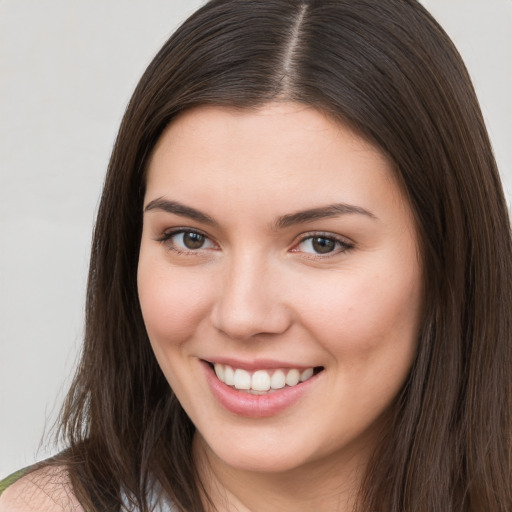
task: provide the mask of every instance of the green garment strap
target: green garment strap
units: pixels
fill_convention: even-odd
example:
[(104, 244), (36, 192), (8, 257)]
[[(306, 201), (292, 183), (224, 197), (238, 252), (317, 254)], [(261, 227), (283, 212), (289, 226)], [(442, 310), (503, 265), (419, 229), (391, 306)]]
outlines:
[(29, 472), (33, 466), (32, 466), (19, 470), (2, 480), (0, 480), (0, 495), (11, 485), (13, 484), (23, 476)]

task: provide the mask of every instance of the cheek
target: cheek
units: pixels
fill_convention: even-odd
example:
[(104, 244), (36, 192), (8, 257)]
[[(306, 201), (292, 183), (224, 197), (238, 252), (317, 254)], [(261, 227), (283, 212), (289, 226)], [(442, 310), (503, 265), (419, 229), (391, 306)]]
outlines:
[(164, 269), (156, 262), (147, 261), (141, 258), (138, 271), (138, 291), (141, 308), (147, 332), (153, 346), (158, 345), (168, 346), (181, 344), (190, 336), (200, 323), (208, 307), (208, 294), (203, 280), (191, 273), (187, 273), (188, 278), (183, 280), (182, 273), (172, 271), (172, 267), (166, 265)]
[(351, 277), (340, 278), (339, 285), (335, 285), (336, 279), (331, 280), (330, 286), (317, 287), (306, 296), (301, 309), (306, 312), (303, 316), (310, 329), (328, 352), (334, 355), (340, 364), (367, 364), (368, 360), (378, 356), (384, 359), (398, 357), (401, 362), (410, 361), (415, 349), (420, 320), (421, 294), (417, 273), (413, 268), (412, 272), (399, 274), (381, 274), (374, 272), (363, 271), (359, 273), (354, 272)]

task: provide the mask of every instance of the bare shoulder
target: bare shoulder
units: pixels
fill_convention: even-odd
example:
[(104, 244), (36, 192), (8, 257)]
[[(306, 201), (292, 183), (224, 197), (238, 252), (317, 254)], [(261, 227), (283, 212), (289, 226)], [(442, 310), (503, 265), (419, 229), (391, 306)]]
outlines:
[(74, 495), (67, 470), (64, 466), (47, 466), (29, 473), (22, 477), (3, 492), (0, 497), (0, 512), (85, 512)]

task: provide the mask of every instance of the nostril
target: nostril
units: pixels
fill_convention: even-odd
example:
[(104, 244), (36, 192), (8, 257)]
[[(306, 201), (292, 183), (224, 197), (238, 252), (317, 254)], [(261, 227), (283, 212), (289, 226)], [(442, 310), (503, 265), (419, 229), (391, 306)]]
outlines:
[(255, 281), (255, 277), (248, 278), (246, 274), (243, 278), (233, 279), (229, 286), (224, 289), (212, 309), (211, 314), (212, 325), (219, 332), (233, 340), (244, 341), (252, 340), (259, 336), (281, 334), (287, 330), (293, 322), (293, 316), (286, 305), (281, 303), (279, 299), (275, 294), (269, 297), (262, 283)]

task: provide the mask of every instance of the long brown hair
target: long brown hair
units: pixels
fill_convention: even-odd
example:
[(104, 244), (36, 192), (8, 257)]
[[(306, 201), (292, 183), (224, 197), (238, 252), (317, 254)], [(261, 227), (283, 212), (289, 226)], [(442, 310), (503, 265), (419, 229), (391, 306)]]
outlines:
[(89, 509), (114, 510), (120, 506), (121, 490), (144, 512), (148, 511), (147, 494), (156, 481), (181, 511), (203, 512), (202, 491), (191, 456), (192, 425), (160, 371), (148, 341), (138, 301), (136, 279), (147, 159), (161, 134), (178, 113), (193, 106), (210, 104), (249, 108), (281, 99), (305, 103), (348, 125), (389, 155), (415, 215), (425, 279), (424, 317), (416, 359), (401, 394), (397, 397), (387, 433), (369, 466), (361, 489), (360, 510), (385, 512), (512, 511), (511, 446), (512, 253), (509, 220), (498, 173), (478, 103), (467, 72), (452, 42), (426, 10), (414, 0), (211, 0), (188, 19), (168, 41), (147, 68), (127, 108), (111, 158), (94, 234), (87, 297), (86, 333), (82, 359), (62, 413), (61, 433), (70, 447), (56, 461), (68, 463), (76, 495)]

